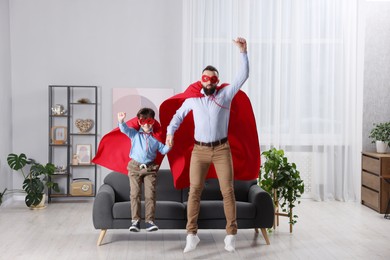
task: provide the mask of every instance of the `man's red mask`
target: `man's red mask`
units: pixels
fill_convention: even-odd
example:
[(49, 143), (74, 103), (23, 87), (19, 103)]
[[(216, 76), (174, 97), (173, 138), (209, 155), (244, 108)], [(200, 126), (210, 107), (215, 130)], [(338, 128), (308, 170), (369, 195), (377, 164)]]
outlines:
[(210, 81), (211, 84), (214, 84), (218, 82), (218, 78), (217, 76), (213, 76), (211, 77), (206, 75), (202, 75), (202, 82), (206, 82)]

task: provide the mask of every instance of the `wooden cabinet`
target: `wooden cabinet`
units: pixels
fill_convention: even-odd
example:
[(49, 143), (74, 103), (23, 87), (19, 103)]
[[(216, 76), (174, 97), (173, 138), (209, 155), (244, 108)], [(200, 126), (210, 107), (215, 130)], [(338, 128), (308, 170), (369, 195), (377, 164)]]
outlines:
[(386, 210), (390, 196), (390, 154), (381, 154), (369, 152), (362, 152), (362, 181), (361, 200), (362, 204), (367, 206), (377, 211), (383, 215), (386, 211)]

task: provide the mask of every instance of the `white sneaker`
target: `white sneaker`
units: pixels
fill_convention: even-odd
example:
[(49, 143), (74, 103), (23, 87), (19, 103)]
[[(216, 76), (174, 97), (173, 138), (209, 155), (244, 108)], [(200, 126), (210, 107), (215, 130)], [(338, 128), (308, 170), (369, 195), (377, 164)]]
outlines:
[(230, 252), (234, 252), (235, 250), (235, 245), (236, 239), (235, 235), (227, 235), (224, 240), (225, 244), (225, 250), (229, 251)]
[(186, 240), (186, 245), (184, 250), (183, 253), (186, 253), (194, 250), (200, 241), (200, 240), (196, 234), (188, 234)]

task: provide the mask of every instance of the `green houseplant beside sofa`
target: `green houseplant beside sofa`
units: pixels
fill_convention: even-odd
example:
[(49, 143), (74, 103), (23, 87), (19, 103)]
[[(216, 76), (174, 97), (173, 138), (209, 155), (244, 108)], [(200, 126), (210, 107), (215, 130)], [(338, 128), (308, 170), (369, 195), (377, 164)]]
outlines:
[[(131, 224), (130, 197), (129, 198), (130, 190), (128, 176), (117, 172), (111, 172), (105, 177), (103, 185), (100, 187), (95, 199), (93, 207), (93, 223), (95, 228), (101, 230), (97, 245), (101, 245), (103, 239), (108, 229), (128, 229)], [(266, 229), (273, 227), (274, 215), (274, 208), (271, 196), (257, 185), (257, 180), (234, 182), (237, 205), (237, 220), (239, 229), (243, 229), (254, 228), (257, 233), (260, 228), (265, 240), (268, 245), (270, 244)], [(161, 170), (158, 172), (157, 185), (156, 204), (155, 223), (161, 229), (185, 229), (186, 225), (186, 211), (188, 195), (188, 188), (180, 190), (175, 189), (173, 185), (173, 179), (170, 170)], [(226, 222), (223, 207), (223, 202), (222, 197), (217, 179), (207, 179), (202, 195), (198, 223), (199, 229), (225, 229)], [(142, 200), (142, 214), (144, 214), (144, 203)], [(143, 221), (140, 228), (144, 228)]]

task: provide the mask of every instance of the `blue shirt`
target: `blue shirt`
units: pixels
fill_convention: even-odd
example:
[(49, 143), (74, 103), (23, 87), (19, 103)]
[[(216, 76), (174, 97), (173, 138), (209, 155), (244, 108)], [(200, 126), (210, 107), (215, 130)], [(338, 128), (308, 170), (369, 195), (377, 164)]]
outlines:
[(128, 127), (124, 121), (123, 123), (118, 123), (119, 128), (121, 132), (125, 134), (130, 138), (132, 143), (129, 156), (137, 162), (146, 164), (154, 161), (156, 157), (158, 150), (161, 154), (165, 154), (170, 151), (170, 147), (163, 144), (156, 139), (149, 133), (145, 133), (141, 127), (138, 132), (136, 129)]
[(177, 130), (187, 114), (191, 111), (193, 111), (195, 129), (194, 134), (195, 140), (202, 142), (212, 142), (220, 140), (228, 136), (228, 127), (230, 115), (230, 107), (232, 100), (249, 76), (249, 61), (246, 53), (241, 53), (241, 65), (238, 73), (231, 85), (228, 86), (221, 89), (212, 95), (208, 96), (204, 94), (203, 89), (201, 91), (204, 97), (189, 98), (185, 100), (180, 108), (176, 112), (167, 128), (167, 134), (174, 134), (176, 130)]

